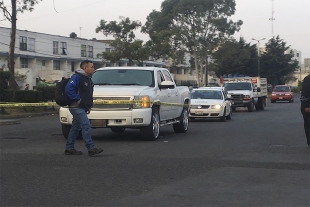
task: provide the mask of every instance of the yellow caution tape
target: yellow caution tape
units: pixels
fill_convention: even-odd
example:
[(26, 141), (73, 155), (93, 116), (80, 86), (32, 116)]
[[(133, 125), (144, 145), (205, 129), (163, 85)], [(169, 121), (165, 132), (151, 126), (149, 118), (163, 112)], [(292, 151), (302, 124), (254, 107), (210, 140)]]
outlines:
[(159, 105), (172, 106), (187, 107), (190, 105), (188, 104), (184, 104), (172, 103), (162, 102), (158, 102), (146, 101), (148, 102), (142, 101), (135, 101), (117, 100), (94, 100), (93, 103), (95, 105), (103, 105), (108, 104), (106, 105), (121, 104), (152, 104)]
[[(106, 105), (121, 104), (140, 104), (144, 103), (159, 105), (172, 106), (187, 107), (190, 105), (188, 104), (180, 104), (174, 103), (160, 102), (153, 102), (131, 101), (112, 100), (94, 100), (93, 103), (95, 105), (103, 105), (108, 104)], [(35, 106), (58, 106), (56, 102), (49, 102), (45, 103), (6, 103), (0, 104), (0, 107), (16, 107)]]
[(48, 102), (46, 103), (10, 103), (0, 104), (0, 107), (17, 107), (32, 106), (56, 106), (58, 105), (54, 102)]

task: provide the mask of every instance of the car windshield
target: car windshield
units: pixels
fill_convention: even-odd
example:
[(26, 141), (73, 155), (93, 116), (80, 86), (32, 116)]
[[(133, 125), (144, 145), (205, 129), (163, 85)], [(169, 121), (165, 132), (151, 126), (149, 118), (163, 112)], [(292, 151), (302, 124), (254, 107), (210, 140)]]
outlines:
[(130, 69), (114, 69), (110, 70), (99, 70), (94, 73), (92, 77), (92, 82), (93, 80), (94, 85), (129, 85), (127, 86), (134, 85), (147, 86), (154, 87), (155, 85), (153, 71), (146, 70)]
[(222, 100), (223, 98), (221, 91), (215, 90), (196, 90), (191, 93), (191, 99), (217, 99)]
[(276, 86), (273, 91), (274, 92), (286, 92), (290, 91), (288, 86)]
[(251, 83), (243, 82), (238, 82), (234, 83), (225, 83), (224, 86), (228, 91), (237, 90), (251, 90)]

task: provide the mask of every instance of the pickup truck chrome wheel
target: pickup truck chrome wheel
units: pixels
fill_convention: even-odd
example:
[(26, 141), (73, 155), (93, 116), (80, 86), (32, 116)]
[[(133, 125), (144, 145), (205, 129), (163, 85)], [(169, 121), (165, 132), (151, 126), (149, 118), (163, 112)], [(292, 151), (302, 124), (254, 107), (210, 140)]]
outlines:
[(176, 133), (183, 133), (187, 132), (189, 124), (188, 110), (187, 108), (183, 108), (183, 110), (180, 117), (179, 116), (180, 123), (177, 123), (173, 124), (173, 128)]
[(140, 131), (144, 137), (148, 139), (153, 141), (157, 140), (158, 136), (159, 136), (160, 128), (160, 119), (159, 112), (157, 108), (153, 108), (151, 120), (151, 122), (149, 126), (141, 128)]

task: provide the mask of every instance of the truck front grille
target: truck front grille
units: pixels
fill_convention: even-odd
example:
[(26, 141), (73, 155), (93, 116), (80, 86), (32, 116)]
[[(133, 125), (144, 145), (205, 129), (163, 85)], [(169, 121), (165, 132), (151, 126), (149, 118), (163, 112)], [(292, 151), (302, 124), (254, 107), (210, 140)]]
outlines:
[[(116, 103), (119, 101), (130, 101), (132, 100), (131, 97), (94, 97), (94, 102), (92, 110), (116, 110), (114, 109), (121, 110), (128, 110), (133, 108), (133, 106), (132, 104), (122, 103)], [(108, 103), (112, 101), (112, 102), (115, 101), (115, 103)]]
[(234, 99), (238, 99), (243, 100), (244, 96), (243, 94), (231, 94), (231, 97)]

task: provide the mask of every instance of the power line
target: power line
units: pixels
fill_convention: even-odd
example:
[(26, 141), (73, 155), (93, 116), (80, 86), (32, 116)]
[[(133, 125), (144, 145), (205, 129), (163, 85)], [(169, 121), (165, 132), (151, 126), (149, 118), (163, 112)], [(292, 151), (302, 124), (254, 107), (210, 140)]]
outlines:
[[(71, 11), (82, 8), (95, 4), (105, 1), (107, 0), (102, 0), (92, 3), (88, 4), (78, 7), (62, 11), (59, 12), (55, 10), (55, 6), (54, 9), (57, 13), (57, 14), (65, 12)], [(48, 16), (55, 15), (55, 13), (51, 14), (48, 14), (46, 15), (33, 18), (29, 19), (21, 20), (18, 21), (26, 21), (40, 18)]]

